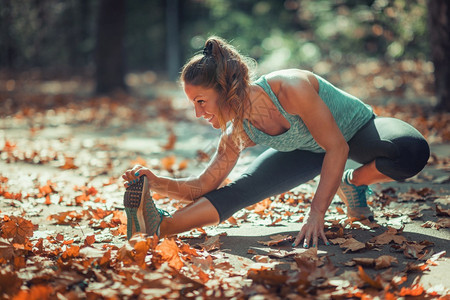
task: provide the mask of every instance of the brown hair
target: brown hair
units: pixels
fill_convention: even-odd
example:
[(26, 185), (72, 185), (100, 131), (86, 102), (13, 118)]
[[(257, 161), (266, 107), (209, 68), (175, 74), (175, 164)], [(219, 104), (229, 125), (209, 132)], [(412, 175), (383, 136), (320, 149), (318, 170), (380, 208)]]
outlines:
[(244, 104), (249, 103), (248, 98), (249, 86), (253, 78), (253, 74), (256, 64), (254, 60), (241, 55), (233, 46), (221, 38), (212, 35), (205, 43), (205, 47), (202, 54), (198, 54), (191, 58), (183, 68), (180, 77), (182, 84), (187, 84), (200, 86), (215, 89), (219, 96), (219, 113), (218, 120), (223, 133), (226, 129), (226, 124), (221, 112), (224, 108), (228, 108), (233, 112), (235, 116), (232, 121), (233, 126), (232, 141), (242, 148), (242, 138), (244, 114)]

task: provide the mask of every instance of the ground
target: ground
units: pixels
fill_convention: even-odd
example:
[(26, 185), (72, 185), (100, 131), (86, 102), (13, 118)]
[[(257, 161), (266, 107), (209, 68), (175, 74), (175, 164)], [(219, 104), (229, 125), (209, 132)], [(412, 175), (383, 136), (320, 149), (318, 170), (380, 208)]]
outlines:
[[(24, 95), (17, 103), (5, 102), (14, 113), (4, 115), (0, 121), (0, 273), (2, 298), (20, 297), (101, 298), (109, 299), (149, 297), (162, 298), (265, 298), (380, 298), (401, 297), (436, 298), (448, 296), (450, 285), (446, 278), (450, 265), (447, 254), (450, 237), (449, 227), (450, 147), (446, 135), (448, 115), (426, 114), (414, 106), (407, 108), (386, 105), (375, 108), (380, 112), (395, 113), (418, 126), (430, 142), (433, 155), (423, 172), (405, 182), (374, 185), (370, 203), (375, 213), (376, 222), (347, 220), (343, 203), (336, 196), (327, 214), (327, 235), (331, 242), (330, 247), (320, 243), (317, 249), (292, 248), (291, 244), (299, 229), (304, 212), (309, 206), (318, 178), (283, 194), (242, 210), (219, 226), (202, 228), (181, 234), (175, 239), (163, 239), (138, 235), (128, 242), (124, 234), (126, 228), (122, 202), (124, 188), (120, 175), (138, 162), (168, 176), (187, 176), (198, 173), (206, 164), (216, 145), (219, 133), (206, 123), (195, 119), (192, 109), (176, 87), (170, 86), (161, 94), (157, 93), (150, 99), (129, 95), (83, 99), (64, 96), (48, 96), (33, 100), (40, 104), (30, 105)], [(255, 148), (245, 152), (228, 179), (236, 178), (264, 148)], [(178, 201), (153, 194), (157, 206), (172, 212), (182, 206)], [(431, 125), (441, 123), (444, 115), (444, 129)], [(348, 167), (356, 166), (350, 161)]]

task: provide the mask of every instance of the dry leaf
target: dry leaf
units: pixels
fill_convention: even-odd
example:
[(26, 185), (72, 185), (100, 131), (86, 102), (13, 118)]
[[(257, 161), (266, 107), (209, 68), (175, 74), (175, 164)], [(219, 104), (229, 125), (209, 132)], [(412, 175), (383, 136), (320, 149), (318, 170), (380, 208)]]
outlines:
[(256, 241), (260, 244), (262, 244), (266, 246), (271, 246), (278, 245), (284, 242), (291, 242), (293, 241), (293, 237), (288, 235), (284, 235), (278, 234), (270, 237), (271, 240), (269, 241)]
[(364, 243), (360, 242), (353, 238), (349, 238), (344, 242), (340, 244), (340, 247), (345, 249), (344, 253), (351, 251), (353, 252), (361, 250), (366, 248), (366, 246)]
[(65, 155), (64, 158), (64, 163), (60, 168), (65, 170), (74, 169), (78, 169), (78, 165), (77, 167), (74, 162), (75, 158), (74, 157)]
[(96, 240), (95, 237), (95, 235), (90, 235), (86, 237), (85, 241), (85, 245), (92, 246), (92, 244), (94, 244)]
[(178, 247), (173, 239), (165, 239), (154, 249), (157, 251), (164, 261), (168, 262), (169, 266), (177, 270), (180, 270), (184, 265), (184, 264), (179, 255), (179, 249)]
[(173, 172), (173, 167), (176, 161), (176, 157), (173, 155), (169, 156), (167, 156), (161, 159), (161, 164), (164, 170), (166, 170), (170, 172)]
[(206, 240), (202, 243), (197, 244), (204, 249), (206, 251), (211, 251), (220, 249), (220, 247), (222, 243), (219, 241), (220, 235), (216, 235), (205, 239)]
[(392, 256), (387, 255), (383, 255), (375, 259), (375, 270), (387, 268), (391, 267), (392, 263), (397, 263), (398, 265), (398, 259)]
[(424, 292), (424, 288), (420, 285), (417, 284), (411, 287), (402, 287), (400, 291), (399, 296), (403, 296), (401, 297), (408, 296), (413, 296), (417, 297), (422, 295)]
[(296, 253), (294, 256), (294, 259), (298, 267), (299, 265), (300, 269), (302, 266), (307, 266), (314, 262), (318, 261), (317, 248), (313, 247), (312, 247), (300, 253)]
[(364, 270), (361, 266), (358, 266), (358, 272), (360, 277), (363, 281), (367, 283), (371, 286), (377, 289), (382, 289), (383, 287), (381, 281), (381, 280), (378, 276), (376, 280), (372, 279)]
[(441, 216), (450, 217), (450, 209), (443, 209), (437, 205), (436, 206), (436, 210), (437, 216)]
[(174, 149), (175, 144), (177, 140), (177, 138), (173, 130), (170, 130), (170, 131), (167, 143), (161, 147), (166, 151)]
[(397, 244), (402, 244), (408, 240), (403, 236), (397, 234), (397, 230), (393, 228), (390, 228), (385, 232), (371, 239), (370, 240), (371, 243), (375, 243), (377, 245), (385, 245), (390, 243), (393, 242)]
[(35, 227), (30, 221), (25, 219), (21, 217), (11, 216), (4, 216), (3, 220), (3, 224), (1, 226), (2, 236), (5, 238), (12, 238), (14, 243), (24, 243), (29, 237), (33, 236), (33, 232)]
[(443, 218), (439, 219), (435, 222), (432, 221), (428, 221), (420, 226), (428, 228), (433, 228), (438, 230), (441, 228), (450, 228), (450, 218)]

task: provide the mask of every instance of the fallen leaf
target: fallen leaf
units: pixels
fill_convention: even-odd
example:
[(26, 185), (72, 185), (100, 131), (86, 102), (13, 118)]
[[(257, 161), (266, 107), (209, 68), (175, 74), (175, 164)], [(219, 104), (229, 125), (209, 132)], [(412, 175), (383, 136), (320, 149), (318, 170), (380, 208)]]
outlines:
[(420, 226), (428, 228), (433, 228), (438, 230), (441, 228), (450, 228), (450, 218), (440, 218), (442, 219), (438, 219), (436, 222), (432, 221), (428, 221)]
[(65, 170), (74, 169), (78, 169), (78, 165), (77, 167), (74, 162), (75, 158), (75, 157), (65, 155), (64, 158), (64, 163), (60, 168)]
[(13, 244), (6, 239), (0, 237), (0, 263), (2, 258), (3, 259), (7, 261), (11, 260), (14, 256), (14, 248)]
[(170, 172), (173, 172), (173, 167), (176, 161), (176, 157), (173, 155), (169, 155), (171, 156), (167, 156), (161, 159), (161, 164), (164, 170), (166, 170)]
[(270, 256), (262, 255), (255, 255), (251, 258), (255, 261), (261, 263), (269, 263), (273, 261), (268, 257)]
[(298, 252), (294, 250), (295, 251), (289, 251), (283, 250), (279, 249), (281, 250), (273, 250), (269, 251), (268, 256), (280, 259), (292, 256), (295, 256)]
[(363, 267), (359, 266), (358, 267), (358, 272), (360, 277), (363, 281), (367, 283), (371, 286), (377, 289), (380, 289), (380, 291), (383, 287), (381, 281), (381, 280), (378, 276), (376, 280), (372, 279), (364, 270)]
[[(3, 297), (7, 295), (15, 295), (20, 289), (23, 283), (23, 279), (19, 278), (17, 272), (14, 272), (3, 267), (0, 270), (0, 294)], [(25, 299), (27, 298), (22, 298)]]
[(211, 237), (204, 239), (206, 240), (202, 243), (197, 244), (206, 251), (211, 251), (220, 249), (220, 247), (222, 243), (219, 241), (220, 235), (216, 235)]
[(374, 265), (375, 259), (371, 258), (352, 258), (351, 263), (347, 263), (344, 265), (349, 266), (354, 266), (355, 264), (358, 265), (365, 267), (370, 267), (368, 268), (374, 267)]
[(377, 245), (384, 245), (393, 242), (397, 244), (402, 244), (408, 240), (403, 236), (397, 234), (401, 231), (399, 231), (395, 228), (389, 227), (388, 230), (381, 234), (369, 240), (371, 242), (376, 244)]
[(312, 263), (310, 262), (315, 262), (318, 260), (317, 249), (318, 248), (312, 247), (300, 253), (296, 253), (294, 256), (294, 259), (296, 263), (300, 268), (305, 265), (309, 265)]
[(4, 216), (3, 220), (3, 224), (1, 226), (2, 236), (6, 238), (12, 238), (14, 243), (24, 243), (29, 237), (33, 236), (33, 232), (35, 227), (30, 221), (25, 219), (21, 217), (11, 216)]
[(271, 246), (278, 245), (284, 242), (291, 242), (293, 241), (293, 237), (289, 235), (284, 235), (278, 234), (270, 237), (271, 240), (269, 241), (256, 241), (260, 244), (262, 244), (266, 246)]
[(411, 287), (402, 287), (398, 295), (403, 297), (406, 296), (421, 296), (424, 292), (424, 288), (420, 285), (416, 284)]
[(353, 238), (349, 238), (344, 242), (340, 244), (340, 247), (345, 249), (344, 253), (346, 253), (349, 251), (355, 252), (366, 248), (366, 244), (358, 241), (357, 240)]
[(398, 264), (398, 259), (392, 256), (388, 255), (383, 255), (375, 259), (375, 269), (377, 270), (391, 267), (393, 262)]
[(405, 268), (405, 272), (421, 272), (429, 270), (429, 265), (425, 263), (418, 263), (408, 262)]
[(157, 251), (164, 261), (167, 261), (169, 265), (170, 266), (177, 270), (180, 270), (184, 265), (184, 264), (179, 255), (179, 251), (178, 247), (173, 239), (165, 239), (154, 249)]
[(177, 140), (177, 138), (173, 130), (170, 130), (170, 131), (167, 143), (166, 144), (162, 146), (162, 149), (166, 150), (166, 151), (174, 149), (175, 144)]
[(437, 205), (436, 206), (436, 210), (437, 216), (441, 216), (450, 217), (450, 209), (443, 209)]

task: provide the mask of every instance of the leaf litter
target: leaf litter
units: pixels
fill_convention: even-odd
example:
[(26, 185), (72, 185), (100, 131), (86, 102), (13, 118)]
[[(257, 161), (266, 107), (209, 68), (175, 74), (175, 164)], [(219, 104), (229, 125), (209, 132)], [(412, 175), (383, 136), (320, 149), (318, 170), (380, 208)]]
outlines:
[[(441, 196), (429, 187), (402, 193), (392, 189), (382, 191), (369, 201), (378, 218), (384, 220), (385, 231), (365, 241), (351, 235), (354, 229), (373, 232), (381, 225), (362, 220), (347, 220), (340, 204), (330, 206), (325, 226), (327, 238), (350, 258), (345, 265), (335, 266), (328, 255), (318, 254), (317, 248), (303, 249), (288, 248), (295, 238), (290, 235), (278, 234), (256, 243), (269, 249), (265, 254), (253, 249), (248, 250), (253, 262), (235, 268), (228, 258), (221, 239), (225, 234), (209, 234), (209, 229), (199, 228), (176, 238), (160, 239), (138, 233), (126, 242), (126, 220), (121, 202), (124, 189), (118, 178), (123, 171), (136, 163), (150, 167), (169, 176), (182, 176), (184, 171), (207, 162), (213, 152), (198, 148), (192, 158), (175, 153), (180, 142), (171, 120), (185, 121), (184, 112), (176, 111), (165, 98), (148, 102), (124, 97), (123, 99), (95, 98), (80, 104), (65, 98), (71, 105), (55, 107), (51, 110), (21, 107), (7, 119), (2, 119), (0, 134), (0, 161), (3, 166), (24, 164), (31, 167), (26, 175), (13, 170), (0, 172), (0, 196), (2, 200), (0, 215), (0, 293), (4, 299), (134, 299), (149, 298), (246, 299), (258, 295), (265, 298), (394, 298), (410, 296), (425, 298), (444, 297), (447, 291), (426, 289), (419, 284), (405, 285), (410, 274), (425, 272), (445, 258), (446, 252), (434, 253), (431, 241), (411, 241), (403, 235), (403, 224), (422, 217), (424, 211), (434, 210), (438, 219), (426, 221), (422, 226), (434, 229), (449, 228), (448, 195)], [(312, 199), (314, 181), (302, 188), (266, 199), (237, 213), (221, 226), (238, 227), (245, 223), (282, 227), (284, 222), (300, 222)], [(428, 135), (441, 140), (449, 138), (448, 129), (438, 116), (426, 119), (423, 115), (431, 116), (429, 112), (393, 106), (375, 108), (384, 113), (406, 116)], [(143, 128), (146, 137), (158, 137), (161, 141), (152, 147), (153, 159), (147, 159), (150, 152), (135, 152), (121, 146), (137, 123), (145, 121), (154, 116), (156, 124)], [(153, 194), (159, 205), (172, 211), (181, 207), (177, 201)], [(442, 170), (449, 170), (449, 161), (433, 155), (430, 163)], [(111, 137), (104, 133), (97, 137), (80, 137), (80, 132), (101, 130), (109, 127)], [(389, 246), (393, 254), (374, 257), (353, 257), (370, 253)], [(442, 133), (433, 131), (433, 121), (441, 125)], [(26, 134), (14, 135), (2, 129), (20, 130)], [(446, 175), (430, 180), (443, 184), (447, 179)], [(53, 134), (53, 128), (62, 128), (62, 135)], [(399, 259), (407, 260), (406, 267), (400, 264)], [(202, 242), (190, 242), (194, 236)], [(395, 266), (404, 268), (393, 273)], [(122, 105), (129, 100), (132, 105)]]

